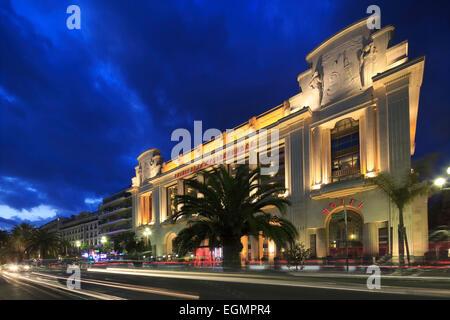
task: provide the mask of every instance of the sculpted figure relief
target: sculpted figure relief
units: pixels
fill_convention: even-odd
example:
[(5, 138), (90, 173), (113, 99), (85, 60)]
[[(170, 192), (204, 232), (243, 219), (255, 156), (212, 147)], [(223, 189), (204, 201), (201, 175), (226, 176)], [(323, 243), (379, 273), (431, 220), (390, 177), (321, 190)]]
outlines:
[(143, 184), (145, 180), (152, 178), (160, 174), (162, 166), (163, 159), (160, 155), (160, 151), (157, 149), (150, 149), (145, 152), (140, 156), (138, 158), (139, 165), (135, 167), (136, 175), (133, 185), (136, 183), (138, 186)]
[(361, 51), (360, 57), (359, 58), (360, 66), (360, 70), (361, 86), (363, 87), (368, 84), (370, 83), (370, 78), (373, 74), (373, 63), (375, 62), (376, 56), (376, 48), (373, 43), (373, 41), (365, 46), (364, 47)]
[(283, 113), (284, 117), (285, 115), (289, 115), (291, 112), (291, 108), (289, 100), (285, 100), (283, 103)]
[(135, 169), (135, 174), (136, 174), (134, 178), (132, 178), (132, 185), (135, 186), (140, 186), (140, 185), (142, 182), (142, 168), (140, 166), (136, 166)]
[(323, 92), (323, 84), (321, 76), (318, 71), (315, 71), (310, 82), (310, 86), (316, 96), (317, 105), (320, 106), (322, 100)]
[(150, 176), (148, 177), (152, 178), (159, 174), (160, 174), (161, 171), (162, 161), (163, 163), (162, 158), (160, 155), (157, 155), (153, 156), (150, 162), (149, 171), (150, 169)]

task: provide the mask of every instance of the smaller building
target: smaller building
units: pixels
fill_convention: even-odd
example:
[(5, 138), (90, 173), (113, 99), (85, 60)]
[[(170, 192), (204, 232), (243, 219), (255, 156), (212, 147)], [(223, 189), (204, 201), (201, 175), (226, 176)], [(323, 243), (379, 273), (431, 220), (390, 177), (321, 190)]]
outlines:
[(120, 234), (120, 233), (132, 231), (132, 205), (131, 194), (125, 190), (123, 190), (109, 197), (103, 199), (103, 204), (99, 208), (98, 224), (99, 226), (99, 235), (100, 239), (104, 237), (108, 238)]
[(86, 211), (68, 218), (57, 218), (39, 227), (50, 231), (57, 232), (62, 240), (67, 240), (74, 246), (79, 245), (89, 247), (95, 247), (100, 246), (102, 237), (108, 238), (124, 232), (132, 231), (132, 211), (131, 194), (124, 190), (104, 199), (97, 212), (91, 213)]
[(69, 241), (73, 246), (76, 246), (78, 241), (80, 245), (90, 247), (94, 247), (99, 244), (98, 231), (98, 213), (81, 212), (80, 214), (73, 216), (69, 219), (64, 220), (60, 227), (59, 232), (61, 239)]

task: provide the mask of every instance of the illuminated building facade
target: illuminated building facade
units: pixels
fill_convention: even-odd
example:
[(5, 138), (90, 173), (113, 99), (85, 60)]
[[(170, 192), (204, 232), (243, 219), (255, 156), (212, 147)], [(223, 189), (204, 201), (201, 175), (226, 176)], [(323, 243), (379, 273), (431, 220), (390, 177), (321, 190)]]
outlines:
[[(297, 77), (301, 92), (276, 107), (234, 128), (234, 137), (229, 137), (224, 133), (225, 150), (219, 150), (215, 140), (206, 142), (175, 159), (164, 162), (158, 149), (150, 149), (140, 155), (132, 183), (133, 229), (141, 236), (146, 227), (152, 230), (150, 240), (158, 256), (170, 254), (173, 249), (172, 242), (178, 232), (186, 226), (182, 223), (171, 225), (167, 220), (174, 210), (172, 200), (174, 195), (195, 192), (185, 187), (183, 181), (214, 163), (214, 157), (235, 149), (234, 143), (240, 141), (250, 130), (258, 136), (263, 129), (278, 129), (279, 135), (278, 151), (280, 155), (279, 170), (272, 178), (284, 182), (287, 190), (285, 195), (292, 203), (286, 215), (299, 230), (299, 240), (311, 249), (314, 257), (343, 256), (345, 237), (343, 206), (345, 202), (348, 215), (348, 243), (350, 257), (381, 257), (389, 253), (398, 256), (397, 237), (398, 211), (385, 194), (365, 181), (381, 172), (387, 172), (399, 179), (411, 169), (411, 156), (414, 152), (419, 98), (425, 60), (423, 56), (409, 60), (407, 40), (391, 46), (395, 27), (388, 26), (380, 30), (369, 30), (364, 19), (335, 34), (306, 56), (308, 68)], [(423, 256), (428, 247), (427, 198), (419, 197), (405, 209), (405, 223), (411, 255), (417, 259)], [(280, 253), (271, 239), (242, 238), (243, 245), (242, 260), (257, 260), (265, 257), (270, 261)], [(248, 154), (248, 145), (245, 141), (237, 153), (244, 157)], [(199, 152), (214, 154), (209, 157), (196, 161)]]

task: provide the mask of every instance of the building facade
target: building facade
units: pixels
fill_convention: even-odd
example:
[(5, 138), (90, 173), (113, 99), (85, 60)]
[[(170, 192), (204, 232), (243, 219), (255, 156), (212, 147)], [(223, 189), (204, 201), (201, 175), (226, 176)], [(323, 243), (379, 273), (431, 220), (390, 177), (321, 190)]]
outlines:
[[(382, 172), (387, 172), (400, 179), (411, 170), (411, 156), (414, 152), (419, 98), (425, 60), (423, 56), (409, 60), (407, 40), (391, 46), (395, 27), (388, 26), (380, 30), (368, 30), (364, 19), (333, 35), (306, 56), (308, 68), (297, 77), (301, 92), (274, 108), (234, 128), (233, 136), (223, 133), (224, 148), (214, 140), (208, 141), (174, 159), (164, 162), (158, 149), (149, 149), (138, 157), (138, 165), (129, 190), (132, 195), (132, 227), (141, 238), (145, 229), (150, 228), (152, 232), (150, 239), (157, 256), (167, 255), (173, 252), (172, 241), (180, 230), (186, 227), (183, 223), (169, 224), (168, 217), (174, 212), (173, 195), (195, 192), (185, 187), (183, 181), (216, 164), (218, 158), (224, 159), (230, 153), (245, 159), (253, 149), (259, 151), (263, 129), (277, 130), (279, 134), (278, 144), (270, 147), (279, 153), (278, 170), (271, 178), (284, 182), (287, 190), (285, 195), (292, 203), (286, 215), (300, 232), (298, 240), (310, 248), (314, 257), (343, 256), (344, 244), (344, 203), (347, 210), (349, 254), (354, 257), (365, 256), (380, 257), (389, 253), (398, 256), (397, 235), (398, 211), (385, 194), (365, 180)], [(411, 256), (421, 258), (428, 248), (427, 199), (423, 197), (416, 200), (403, 212)], [(272, 241), (262, 237), (256, 238), (243, 238), (242, 258), (246, 260), (266, 258), (270, 260), (281, 252)], [(257, 141), (256, 148), (248, 137), (249, 131)], [(230, 171), (234, 165), (229, 163)]]
[(92, 248), (102, 246), (102, 237), (107, 241), (112, 241), (112, 237), (124, 232), (130, 232), (133, 230), (131, 220), (132, 220), (131, 193), (124, 190), (113, 195), (103, 199), (102, 204), (98, 206), (98, 211), (93, 213), (87, 212), (82, 212), (69, 218), (57, 218), (41, 226), (40, 228), (58, 233), (61, 239), (69, 241), (74, 246), (80, 245)]
[(75, 248), (78, 242), (80, 246), (95, 247), (100, 243), (98, 236), (98, 213), (82, 212), (80, 214), (67, 218), (57, 218), (41, 226), (40, 229), (45, 229), (49, 231), (58, 233), (60, 239), (69, 241)]
[(100, 242), (98, 235), (98, 213), (83, 212), (69, 219), (67, 219), (60, 225), (59, 232), (60, 238), (69, 241), (74, 247), (77, 246), (77, 242), (80, 246), (93, 247), (98, 246)]
[(132, 217), (131, 194), (125, 190), (126, 191), (121, 191), (107, 198), (103, 199), (103, 204), (99, 208), (99, 237), (105, 237), (106, 239), (124, 232), (132, 232)]

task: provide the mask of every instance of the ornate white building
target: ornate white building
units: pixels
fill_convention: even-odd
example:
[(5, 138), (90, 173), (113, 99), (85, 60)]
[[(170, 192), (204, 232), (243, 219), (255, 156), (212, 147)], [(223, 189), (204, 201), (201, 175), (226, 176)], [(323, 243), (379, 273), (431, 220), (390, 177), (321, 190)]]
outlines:
[[(301, 92), (276, 107), (235, 128), (235, 137), (222, 136), (227, 146), (225, 151), (218, 151), (217, 141), (209, 141), (175, 159), (163, 163), (159, 150), (150, 149), (139, 156), (132, 188), (133, 208), (133, 228), (141, 237), (145, 227), (152, 230), (150, 238), (158, 256), (170, 254), (172, 250), (172, 241), (185, 224), (170, 225), (166, 222), (173, 210), (173, 195), (194, 192), (184, 187), (183, 180), (214, 163), (213, 157), (235, 149), (235, 141), (244, 143), (244, 148), (238, 150), (244, 158), (248, 152), (245, 135), (250, 129), (258, 134), (263, 129), (279, 129), (279, 173), (273, 178), (285, 182), (287, 190), (286, 196), (292, 201), (287, 217), (298, 227), (300, 241), (306, 244), (317, 257), (342, 256), (344, 247), (343, 228), (343, 202), (348, 210), (348, 238), (351, 256), (364, 256), (379, 257), (391, 252), (398, 255), (397, 239), (398, 211), (385, 194), (364, 180), (381, 172), (388, 172), (400, 178), (411, 169), (411, 156), (414, 152), (419, 98), (425, 60), (424, 56), (408, 59), (408, 41), (391, 46), (395, 27), (388, 26), (380, 30), (368, 30), (365, 19), (333, 35), (306, 56), (308, 68), (297, 77)], [(415, 200), (405, 211), (405, 222), (411, 255), (421, 258), (428, 247), (427, 200), (424, 196)], [(279, 252), (271, 240), (243, 238), (243, 259), (258, 259), (264, 256), (270, 260)], [(199, 147), (203, 152), (216, 152), (209, 158), (197, 159)]]

